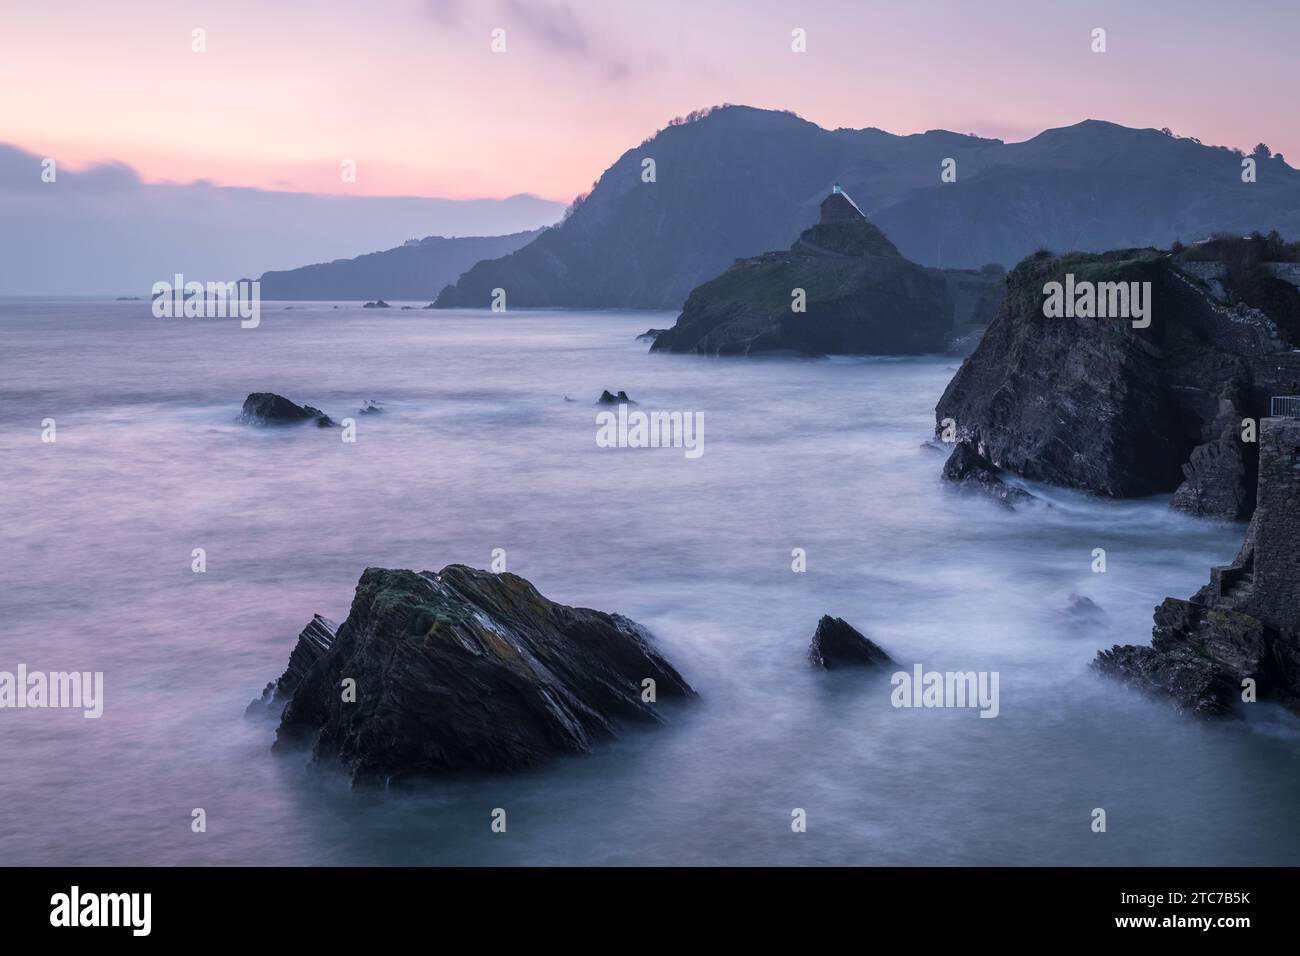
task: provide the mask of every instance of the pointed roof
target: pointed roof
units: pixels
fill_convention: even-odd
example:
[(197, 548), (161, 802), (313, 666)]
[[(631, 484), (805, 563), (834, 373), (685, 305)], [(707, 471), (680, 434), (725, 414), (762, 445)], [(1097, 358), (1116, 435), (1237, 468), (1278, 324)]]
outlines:
[(835, 222), (854, 221), (866, 218), (858, 206), (848, 195), (839, 184), (835, 183), (829, 196), (824, 199), (820, 205), (821, 217), (820, 222), (824, 224)]

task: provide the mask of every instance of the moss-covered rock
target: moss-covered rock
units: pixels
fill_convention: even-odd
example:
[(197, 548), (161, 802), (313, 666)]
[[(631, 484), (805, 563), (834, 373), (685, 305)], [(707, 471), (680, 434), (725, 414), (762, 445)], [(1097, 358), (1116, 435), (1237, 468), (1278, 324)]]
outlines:
[(310, 745), (316, 760), (340, 760), (354, 781), (388, 781), (417, 775), (469, 769), (504, 771), (535, 765), (558, 753), (587, 751), (599, 740), (614, 735), (622, 721), (660, 721), (662, 700), (693, 695), (683, 678), (653, 647), (647, 631), (624, 616), (552, 603), (523, 578), (451, 565), (436, 573), (370, 568), (361, 576), (349, 615), (322, 649), (323, 627), (310, 627), (292, 656), (289, 670), (269, 691), (285, 701), (275, 747)]
[[(692, 290), (674, 327), (656, 337), (651, 351), (736, 355), (776, 352), (807, 354), (915, 354), (944, 351), (954, 334), (954, 294), (943, 271), (924, 267), (903, 258), (884, 234), (861, 214), (844, 193), (836, 191), (822, 203), (820, 222), (804, 232), (789, 250), (738, 260), (725, 272)], [(1000, 277), (990, 276), (983, 281), (992, 287), (1000, 284)]]

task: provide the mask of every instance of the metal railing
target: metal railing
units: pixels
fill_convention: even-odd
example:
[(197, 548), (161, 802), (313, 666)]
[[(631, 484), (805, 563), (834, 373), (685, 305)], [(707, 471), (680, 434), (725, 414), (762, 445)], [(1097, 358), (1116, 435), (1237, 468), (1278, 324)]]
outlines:
[(1271, 401), (1271, 416), (1277, 417), (1300, 418), (1300, 396), (1272, 396)]

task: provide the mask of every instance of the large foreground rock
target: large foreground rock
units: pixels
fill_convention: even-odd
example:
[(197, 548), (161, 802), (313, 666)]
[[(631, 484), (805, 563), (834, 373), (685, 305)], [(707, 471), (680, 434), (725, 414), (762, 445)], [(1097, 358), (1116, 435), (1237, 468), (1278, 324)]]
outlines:
[[(503, 772), (535, 765), (556, 754), (586, 752), (599, 740), (614, 735), (621, 721), (659, 721), (664, 700), (694, 694), (678, 673), (653, 647), (643, 627), (622, 616), (550, 602), (523, 578), (451, 565), (437, 573), (370, 568), (362, 575), (348, 616), (322, 651), (325, 626), (307, 628), (285, 674), (270, 691), (286, 699), (275, 747), (310, 744), (315, 760), (340, 760), (354, 781), (389, 781), (422, 774), (472, 769)], [(642, 700), (647, 680), (653, 681), (657, 702)], [(355, 702), (344, 701), (348, 680), (355, 681)]]

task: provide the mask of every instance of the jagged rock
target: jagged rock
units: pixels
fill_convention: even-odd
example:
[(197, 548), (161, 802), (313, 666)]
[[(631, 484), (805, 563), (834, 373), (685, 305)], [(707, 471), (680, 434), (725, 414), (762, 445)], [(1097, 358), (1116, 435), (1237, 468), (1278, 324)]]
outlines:
[[(995, 467), (1028, 478), (1119, 498), (1173, 492), (1187, 479), (1179, 504), (1204, 513), (1223, 513), (1237, 505), (1243, 475), (1253, 474), (1254, 446), (1240, 445), (1241, 467), (1217, 422), (1223, 414), (1222, 399), (1238, 391), (1237, 419), (1265, 415), (1269, 394), (1288, 394), (1300, 379), (1300, 356), (1271, 316), (1244, 304), (1229, 306), (1212, 296), (1202, 282), (1180, 268), (1179, 261), (1154, 249), (1138, 249), (1099, 254), (1072, 253), (1061, 258), (1044, 252), (1023, 261), (1008, 275), (1005, 304), (973, 353), (966, 358), (936, 407), (936, 434), (949, 417), (957, 423), (957, 439), (975, 446)], [(1150, 327), (1134, 329), (1131, 317), (1046, 317), (1044, 285), (1071, 277), (1088, 282), (1151, 282)], [(1217, 445), (1192, 458), (1193, 450), (1213, 437)]]
[(1240, 702), (1245, 679), (1253, 680), (1258, 700), (1273, 700), (1300, 713), (1300, 550), (1296, 546), (1300, 533), (1300, 419), (1266, 418), (1260, 422), (1260, 468), (1257, 489), (1258, 503), (1238, 555), (1231, 565), (1213, 568), (1210, 582), (1188, 600), (1168, 598), (1156, 609), (1151, 647), (1117, 646), (1099, 654), (1095, 664), (1102, 672), (1171, 697), (1181, 709), (1209, 716), (1228, 714)]
[(975, 489), (1008, 507), (1013, 507), (1016, 502), (1033, 498), (1029, 492), (1005, 483), (994, 466), (967, 442), (959, 442), (953, 450), (943, 468), (943, 478), (964, 487)]
[(818, 624), (810, 646), (808, 657), (814, 666), (829, 670), (852, 666), (883, 666), (895, 663), (885, 651), (840, 618), (823, 616)]
[(311, 406), (301, 406), (277, 394), (271, 393), (251, 393), (243, 404), (240, 421), (246, 424), (293, 424), (314, 420), (319, 427), (332, 427), (335, 423), (320, 410)]
[(607, 390), (603, 390), (601, 395), (597, 401), (598, 404), (606, 405), (615, 404), (635, 404), (635, 402), (628, 397), (626, 391), (620, 390), (616, 395)]
[(358, 410), (360, 414), (376, 414), (383, 413), (384, 409), (382, 403), (378, 403), (372, 400), (367, 400), (366, 404)]
[[(471, 769), (502, 771), (532, 766), (560, 753), (588, 751), (599, 740), (614, 735), (622, 720), (659, 721), (664, 700), (694, 695), (689, 685), (653, 647), (647, 631), (624, 616), (552, 603), (521, 577), (450, 565), (438, 573), (370, 568), (361, 576), (349, 614), (319, 658), (314, 646), (295, 651), (281, 684), (293, 686), (277, 732), (276, 749), (309, 743), (316, 760), (339, 760), (355, 782), (388, 781), (424, 774)], [(343, 701), (343, 680), (355, 680), (355, 702)], [(653, 680), (658, 703), (642, 699), (646, 679)]]
[(1169, 597), (1156, 610), (1152, 646), (1115, 645), (1110, 651), (1100, 651), (1095, 665), (1101, 672), (1126, 680), (1146, 690), (1171, 697), (1178, 708), (1200, 716), (1223, 716), (1231, 712), (1244, 678), (1259, 675), (1267, 665), (1267, 654), (1274, 637), (1257, 618), (1237, 611), (1212, 608)]
[(1185, 479), (1175, 492), (1172, 505), (1175, 509), (1198, 516), (1239, 519), (1250, 515), (1251, 502), (1247, 484), (1249, 468), (1240, 444), (1229, 437), (1196, 446), (1183, 468)]
[(1223, 716), (1231, 711), (1232, 688), (1226, 678), (1208, 657), (1188, 650), (1172, 649), (1162, 652), (1152, 647), (1116, 645), (1110, 650), (1100, 650), (1095, 665), (1100, 672), (1129, 682), (1152, 694), (1170, 697), (1179, 709), (1200, 716)]
[(267, 684), (260, 698), (256, 699), (249, 704), (246, 713), (251, 714), (262, 711), (272, 711), (277, 712), (283, 708), (312, 667), (326, 654), (332, 645), (338, 629), (338, 624), (316, 613), (313, 619), (300, 634), (293, 650), (286, 670), (280, 678)]
[(1219, 414), (1206, 426), (1204, 443), (1194, 448), (1182, 469), (1185, 479), (1175, 492), (1172, 504), (1174, 508), (1194, 515), (1235, 520), (1249, 517), (1254, 507), (1256, 458), (1247, 456), (1241, 437), (1241, 428), (1248, 400), (1239, 382), (1228, 383), (1219, 402)]
[(651, 328), (635, 337), (639, 341), (650, 341), (652, 342), (667, 330)]
[(381, 299), (371, 302), (366, 302), (362, 307), (367, 309), (372, 308), (390, 308), (389, 304), (383, 300)]
[[(877, 227), (867, 220), (845, 193), (837, 189), (822, 202), (820, 222), (802, 233), (791, 249), (736, 261), (729, 269), (691, 292), (675, 325), (655, 338), (650, 351), (735, 355), (768, 352), (793, 352), (805, 354), (912, 354), (943, 351), (953, 330), (953, 304), (943, 272), (907, 261)], [(793, 311), (795, 289), (803, 290), (805, 311)]]

